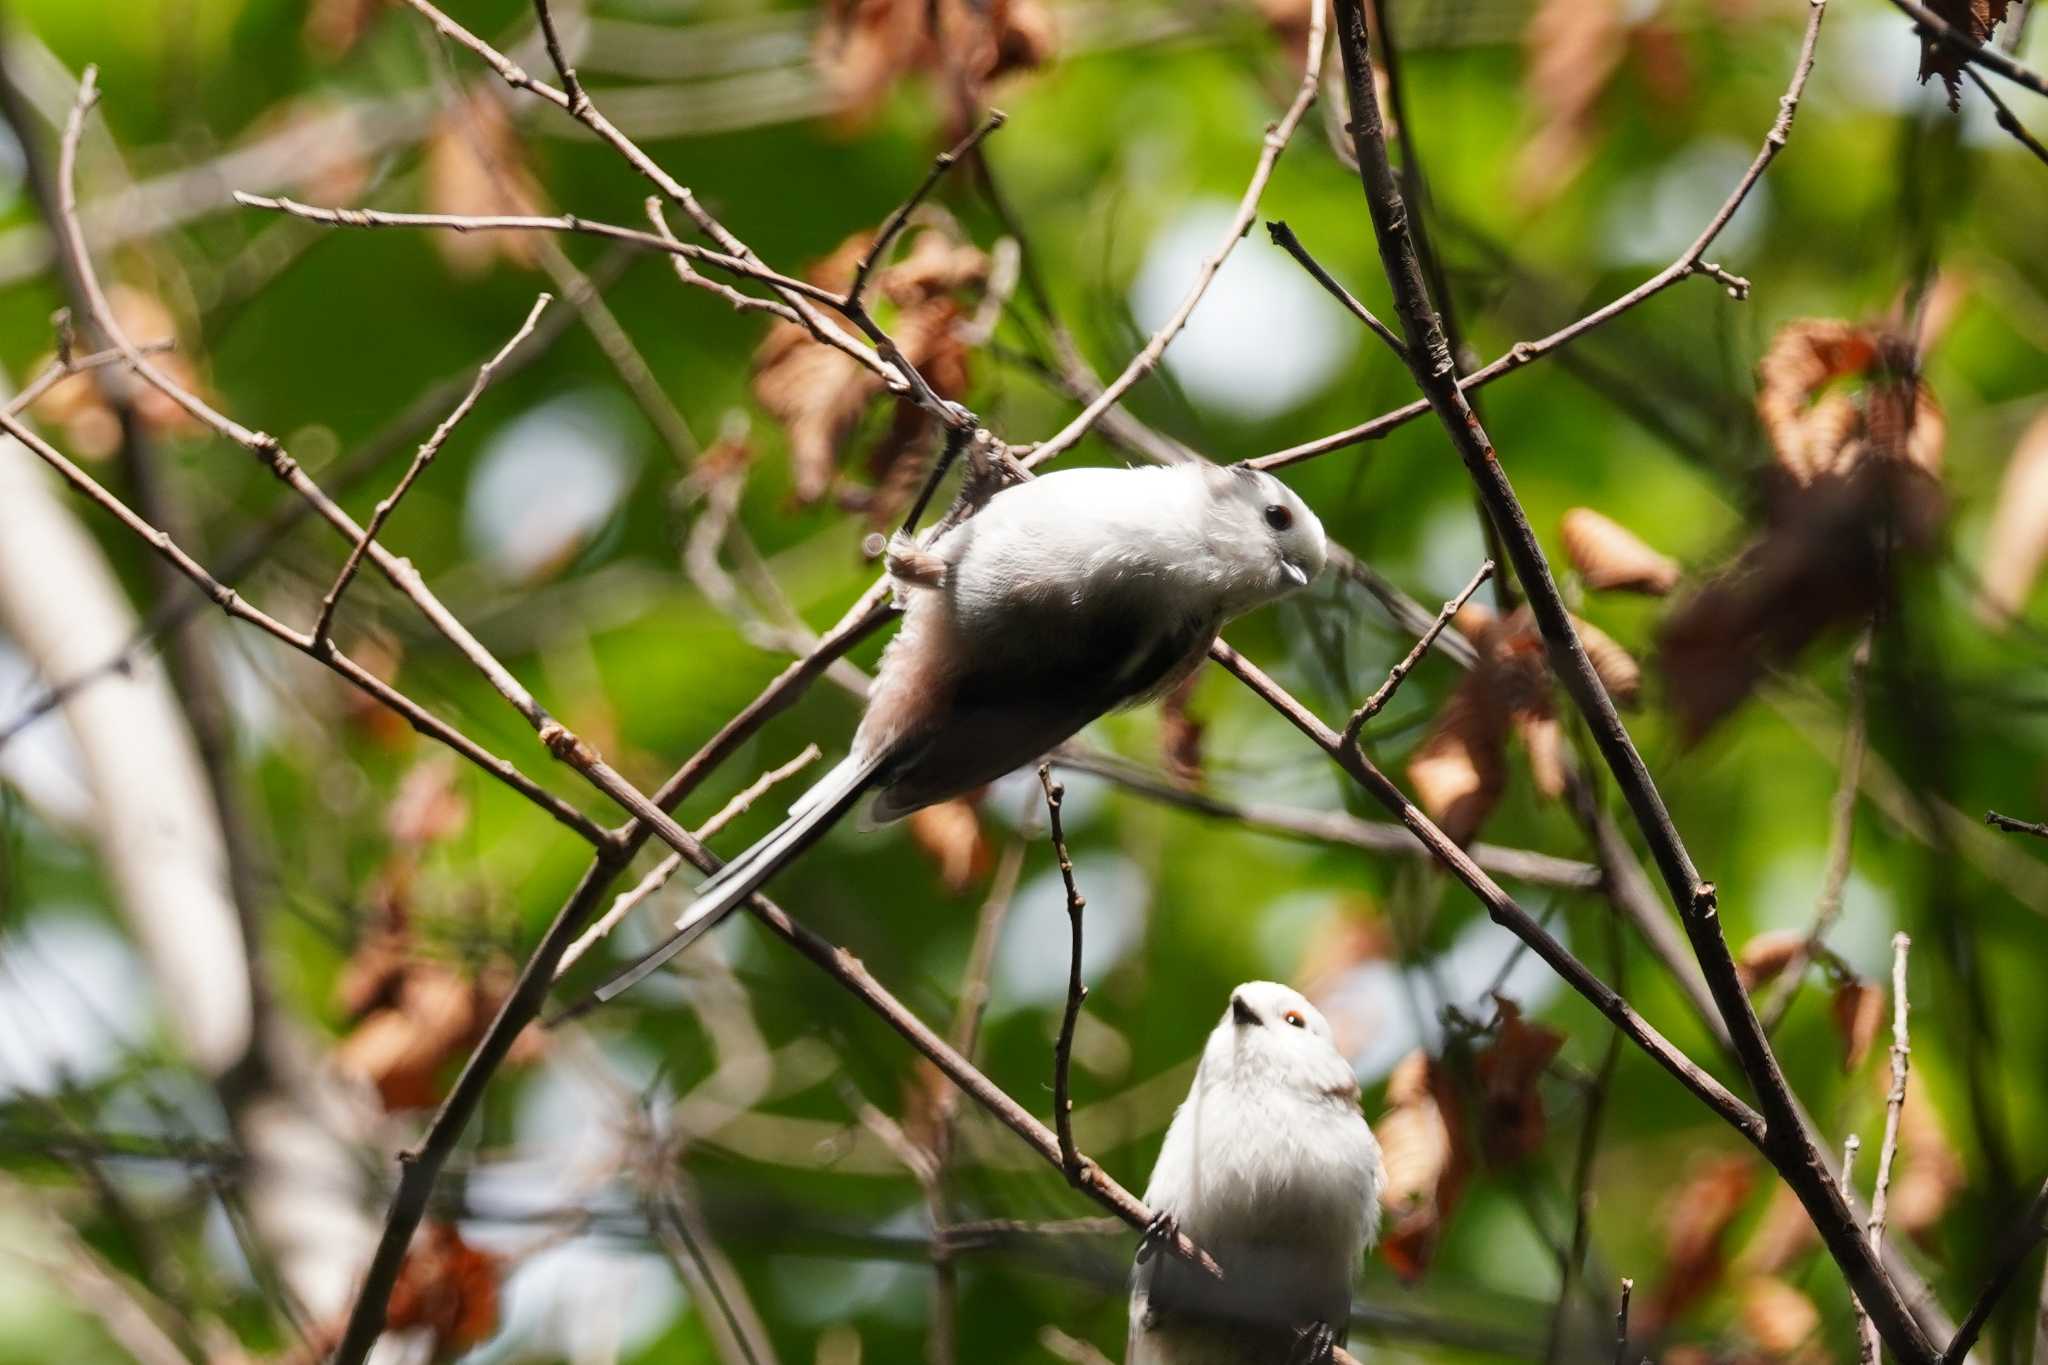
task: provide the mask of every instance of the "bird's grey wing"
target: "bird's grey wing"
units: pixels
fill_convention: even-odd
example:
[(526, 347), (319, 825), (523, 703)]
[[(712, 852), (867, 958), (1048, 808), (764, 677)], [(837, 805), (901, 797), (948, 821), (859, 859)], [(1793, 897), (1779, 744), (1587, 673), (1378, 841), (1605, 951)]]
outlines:
[(1163, 621), (1134, 601), (1110, 604), (1083, 617), (1052, 610), (1018, 623), (1017, 634), (970, 663), (953, 688), (950, 704), (927, 733), (905, 737), (879, 777), (880, 791), (869, 815), (884, 822), (985, 784), (1043, 756), (1101, 714), (1152, 694), (1196, 663), (1214, 635), (1215, 622), (1198, 618)]

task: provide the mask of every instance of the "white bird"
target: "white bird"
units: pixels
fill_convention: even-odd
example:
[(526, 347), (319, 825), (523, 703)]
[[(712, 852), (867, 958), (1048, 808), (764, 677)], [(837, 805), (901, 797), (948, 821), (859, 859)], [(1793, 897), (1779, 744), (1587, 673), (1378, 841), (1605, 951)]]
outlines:
[(665, 944), (598, 990), (599, 1001), (615, 997), (681, 950), (818, 839), (871, 790), (873, 819), (884, 822), (976, 788), (1046, 754), (1104, 712), (1162, 694), (1196, 668), (1225, 621), (1306, 586), (1324, 565), (1328, 548), (1317, 516), (1277, 479), (1246, 467), (1191, 463), (1172, 467), (1069, 469), (1002, 490), (979, 512), (921, 546), (899, 536), (887, 559), (905, 609), (902, 628), (885, 651), (849, 756), (800, 797), (783, 823), (705, 882)]
[[(1239, 985), (1205, 1046), (1189, 1096), (1174, 1115), (1144, 1197), (1159, 1217), (1141, 1249), (1133, 1278), (1126, 1365), (1266, 1365), (1327, 1359), (1330, 1347), (1344, 1340), (1352, 1282), (1377, 1235), (1384, 1174), (1379, 1146), (1360, 1109), (1358, 1083), (1321, 1013), (1299, 993), (1275, 982)], [(1160, 1237), (1177, 1228), (1210, 1254), (1225, 1272), (1221, 1282), (1167, 1252), (1155, 1253)]]

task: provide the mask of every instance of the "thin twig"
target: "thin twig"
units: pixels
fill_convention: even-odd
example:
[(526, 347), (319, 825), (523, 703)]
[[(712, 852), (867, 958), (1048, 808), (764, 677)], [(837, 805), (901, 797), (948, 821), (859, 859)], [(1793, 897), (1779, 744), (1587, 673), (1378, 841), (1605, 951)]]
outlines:
[(542, 292), (515, 334), (481, 366), (468, 392), (416, 451), (414, 459), (388, 496), (379, 501), (324, 599), (311, 635), (317, 645), (331, 646), (331, 625), (340, 600), (355, 575), (368, 545), (375, 539), (398, 504), (424, 469), (431, 463), (455, 427), (467, 416), (508, 356), (532, 334), (552, 296)]
[(582, 119), (591, 107), (589, 98), (583, 90), (575, 72), (567, 57), (557, 31), (549, 0), (533, 0), (537, 20), (549, 58), (556, 71), (567, 100), (566, 108), (573, 117)]
[(1401, 661), (1394, 666), (1387, 678), (1350, 717), (1342, 733), (1344, 744), (1356, 745), (1364, 726), (1389, 703), (1398, 688), (1454, 617), (1493, 573), (1496, 565), (1488, 558), (1455, 597), (1445, 602), (1436, 619)]
[(2048, 840), (2048, 824), (2025, 821), (1987, 810), (1985, 816), (1985, 823), (2006, 832), (2023, 833)]
[(1981, 76), (1973, 65), (1964, 66), (1964, 72), (1993, 105), (1998, 126), (2010, 134), (2038, 159), (2048, 165), (2048, 149), (2021, 124), (2010, 108), (1987, 81)]
[[(1892, 941), (1893, 1042), (1890, 1051), (1891, 1087), (1887, 1097), (1886, 1117), (1866, 1229), (1873, 1254), (1882, 1247), (1892, 1169), (1896, 1155), (1901, 1117), (1906, 1098), (1909, 1060), (1907, 969), (1910, 938), (1903, 932), (1896, 932)], [(1867, 1325), (1862, 1336), (1862, 1357), (1866, 1365), (1876, 1365), (1881, 1344), (1875, 1327)]]
[[(1860, 1136), (1851, 1132), (1844, 1139), (1841, 1167), (1838, 1179), (1845, 1201), (1853, 1201), (1853, 1174), (1855, 1161), (1860, 1149)], [(1850, 1295), (1856, 1324), (1860, 1358), (1869, 1359), (1863, 1354), (1868, 1342), (1873, 1339), (1875, 1330), (1860, 1300)]]
[(1344, 286), (1334, 278), (1307, 249), (1284, 220), (1269, 220), (1266, 225), (1271, 240), (1289, 253), (1316, 282), (1382, 340), (1405, 365), (1407, 358), (1406, 344)]
[(1616, 1341), (1614, 1359), (1614, 1365), (1627, 1365), (1630, 1307), (1634, 1283), (1632, 1278), (1625, 1277), (1621, 1280), (1619, 1306), (1615, 1316)]
[(858, 306), (863, 306), (863, 296), (871, 275), (918, 206), (931, 194), (941, 180), (961, 159), (975, 150), (982, 141), (1004, 125), (1007, 116), (1001, 111), (992, 109), (982, 123), (951, 149), (938, 155), (925, 178), (913, 192), (893, 210), (858, 263), (846, 293), (847, 300)]
[(1052, 778), (1050, 763), (1043, 763), (1037, 771), (1047, 806), (1050, 836), (1066, 892), (1066, 906), (1070, 929), (1070, 965), (1065, 1005), (1054, 1053), (1053, 1106), (1062, 1166), (1070, 1182), (1085, 1189), (1091, 1176), (1073, 1140), (1070, 1077), (1074, 1037), (1082, 1005), (1088, 993), (1082, 977), (1083, 919), (1086, 903), (1076, 884), (1072, 860), (1065, 838), (1061, 814), (1065, 788)]
[(1251, 179), (1226, 232), (1214, 250), (1201, 262), (1192, 285), (1178, 306), (1123, 369), (1082, 411), (1051, 437), (1037, 445), (1023, 463), (1034, 468), (1056, 457), (1078, 442), (1129, 389), (1153, 370), (1185, 325), (1226, 260), (1255, 219), (1260, 199), (1280, 156), (1316, 96), (1326, 37), (1326, 8), (1320, 4), (1311, 5), (1304, 69), (1295, 97), (1280, 120), (1268, 129)]

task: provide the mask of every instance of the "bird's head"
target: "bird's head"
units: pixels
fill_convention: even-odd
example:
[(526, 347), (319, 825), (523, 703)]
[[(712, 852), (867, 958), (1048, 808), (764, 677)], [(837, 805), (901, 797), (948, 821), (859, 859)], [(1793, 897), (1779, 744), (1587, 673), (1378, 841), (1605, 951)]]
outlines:
[(1329, 1024), (1320, 1011), (1297, 991), (1276, 982), (1258, 981), (1238, 985), (1208, 1043), (1201, 1065), (1205, 1078), (1240, 1085), (1268, 1084), (1355, 1100), (1357, 1087), (1354, 1070), (1335, 1045)]
[(1270, 474), (1241, 465), (1203, 467), (1201, 474), (1212, 505), (1211, 543), (1225, 560), (1231, 582), (1226, 611), (1232, 616), (1302, 589), (1320, 573), (1327, 559), (1327, 541), (1319, 517), (1290, 489)]

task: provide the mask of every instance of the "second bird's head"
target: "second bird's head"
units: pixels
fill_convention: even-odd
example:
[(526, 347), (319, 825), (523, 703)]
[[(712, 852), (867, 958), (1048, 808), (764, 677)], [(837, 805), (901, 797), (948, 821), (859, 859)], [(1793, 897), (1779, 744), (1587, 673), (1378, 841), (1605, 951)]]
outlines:
[(1228, 606), (1232, 616), (1305, 588), (1321, 571), (1327, 560), (1327, 541), (1319, 517), (1289, 488), (1271, 475), (1244, 465), (1202, 466), (1200, 473), (1212, 501), (1211, 536), (1218, 553), (1227, 558), (1234, 583)]
[(1237, 987), (1205, 1050), (1202, 1067), (1212, 1080), (1227, 1076), (1235, 1084), (1269, 1084), (1338, 1098), (1356, 1093), (1355, 1073), (1336, 1045), (1329, 1025), (1319, 1010), (1297, 991), (1276, 982), (1252, 981)]

